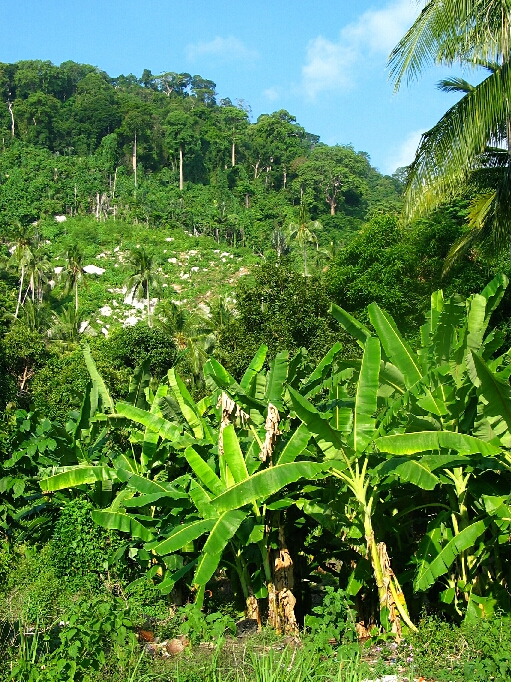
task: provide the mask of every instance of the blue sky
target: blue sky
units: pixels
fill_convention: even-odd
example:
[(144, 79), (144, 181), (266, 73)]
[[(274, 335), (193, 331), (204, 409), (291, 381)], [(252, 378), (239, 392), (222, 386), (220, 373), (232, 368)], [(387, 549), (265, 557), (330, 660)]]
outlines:
[(328, 144), (352, 144), (356, 150), (369, 152), (373, 164), (386, 174), (411, 161), (421, 133), (431, 127), (454, 101), (453, 96), (436, 91), (435, 83), (450, 72), (433, 68), (419, 81), (394, 95), (385, 66), (388, 53), (417, 16), (423, 3), (416, 0), (253, 0), (249, 4), (238, 0), (108, 0), (2, 0), (2, 17), (9, 17), (0, 24), (0, 61), (12, 62), (24, 59), (48, 59), (57, 64), (70, 59), (99, 66), (112, 76), (131, 73), (139, 77), (145, 67), (157, 74), (165, 71), (188, 72), (214, 80), (220, 97), (245, 100), (251, 107), (253, 121), (262, 113), (286, 108), (310, 132), (317, 134)]

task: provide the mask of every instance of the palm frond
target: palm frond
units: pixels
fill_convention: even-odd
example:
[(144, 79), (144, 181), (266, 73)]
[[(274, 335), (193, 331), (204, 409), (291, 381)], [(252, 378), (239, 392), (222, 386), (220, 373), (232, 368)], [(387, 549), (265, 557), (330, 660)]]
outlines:
[(438, 82), (437, 87), (440, 90), (447, 93), (454, 92), (458, 93), (461, 92), (468, 93), (474, 90), (474, 86), (464, 79), (459, 77), (452, 77), (443, 79)]
[(508, 120), (510, 111), (509, 100), (511, 93), (511, 67), (507, 63), (490, 75), (452, 107), (447, 112), (433, 128), (423, 135), (414, 161), (410, 167), (405, 196), (405, 211), (408, 218), (419, 216), (431, 210), (443, 202), (455, 196), (477, 166), (476, 160), (487, 151), (487, 145), (502, 136), (502, 122)]
[(509, 0), (430, 0), (405, 35), (392, 51), (389, 57), (390, 79), (393, 83), (396, 92), (403, 82), (408, 83), (418, 78), (426, 68), (436, 63), (449, 64), (464, 62), (477, 66), (481, 63), (499, 65), (503, 54), (508, 54), (510, 43), (510, 12)]

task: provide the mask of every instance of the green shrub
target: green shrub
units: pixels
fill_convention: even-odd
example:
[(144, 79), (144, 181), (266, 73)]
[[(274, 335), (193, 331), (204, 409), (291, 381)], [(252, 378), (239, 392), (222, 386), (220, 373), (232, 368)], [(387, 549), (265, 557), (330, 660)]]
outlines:
[(100, 574), (106, 570), (108, 557), (112, 549), (112, 534), (94, 523), (92, 516), (93, 505), (83, 498), (78, 498), (67, 503), (63, 509), (57, 522), (49, 545), (50, 559), (58, 577), (63, 578), (76, 585), (95, 584)]
[[(55, 643), (55, 633), (51, 631), (41, 632), (37, 630), (31, 641), (26, 645), (23, 637), (12, 672), (12, 678), (22, 682), (58, 682), (104, 680), (128, 680), (130, 672), (135, 672), (141, 660), (137, 650), (137, 644), (125, 602), (121, 599), (102, 596), (74, 603), (65, 613)], [(37, 648), (34, 653), (34, 639)]]
[(129, 603), (131, 618), (136, 626), (153, 628), (156, 624), (159, 632), (165, 632), (164, 638), (175, 632), (175, 623), (171, 624), (173, 618), (174, 612), (170, 605), (168, 597), (162, 595), (159, 589), (154, 584), (151, 579), (145, 579), (141, 578), (133, 582), (126, 590), (126, 595)]
[[(79, 408), (90, 377), (84, 360), (82, 350), (78, 348), (68, 353), (59, 355), (53, 355), (45, 365), (37, 371), (34, 377), (31, 388), (32, 397), (35, 408), (50, 419), (58, 419), (64, 424), (71, 409)], [(101, 338), (90, 340), (93, 357), (114, 399), (123, 397), (128, 390), (130, 370), (122, 367), (112, 365), (112, 361), (108, 353), (108, 340)]]
[(48, 544), (37, 553), (25, 546), (17, 552), (10, 565), (10, 570), (5, 586), (5, 590), (0, 601), (0, 611), (5, 619), (11, 623), (18, 622), (29, 625), (38, 623), (42, 626), (53, 622), (57, 620), (66, 606), (70, 603), (71, 593), (63, 584), (55, 569), (50, 557), (50, 549)]
[(328, 586), (325, 586), (325, 593), (322, 604), (311, 609), (315, 615), (308, 615), (304, 618), (306, 627), (310, 628), (312, 634), (316, 640), (323, 640), (327, 641), (332, 638), (338, 641), (355, 641), (357, 636), (355, 626), (356, 616), (350, 596), (345, 591)]
[(119, 329), (114, 332), (109, 340), (108, 349), (108, 354), (115, 366), (123, 366), (134, 369), (148, 359), (150, 363), (150, 371), (152, 376), (161, 379), (175, 363), (177, 352), (173, 339), (159, 329), (150, 328), (144, 323), (139, 323), (135, 326)]

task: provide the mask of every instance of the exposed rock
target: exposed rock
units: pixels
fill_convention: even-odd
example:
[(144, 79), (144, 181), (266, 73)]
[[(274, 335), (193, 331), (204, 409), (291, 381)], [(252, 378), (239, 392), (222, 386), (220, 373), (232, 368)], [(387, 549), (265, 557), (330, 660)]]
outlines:
[(257, 619), (248, 618), (241, 620), (236, 623), (236, 636), (239, 638), (245, 637), (257, 633), (258, 629), (258, 623)]
[(178, 655), (182, 653), (186, 647), (190, 645), (189, 639), (182, 635), (167, 642), (165, 647), (168, 654), (174, 656)]
[(83, 269), (86, 273), (91, 274), (101, 275), (105, 272), (105, 268), (101, 268), (95, 265), (85, 265)]

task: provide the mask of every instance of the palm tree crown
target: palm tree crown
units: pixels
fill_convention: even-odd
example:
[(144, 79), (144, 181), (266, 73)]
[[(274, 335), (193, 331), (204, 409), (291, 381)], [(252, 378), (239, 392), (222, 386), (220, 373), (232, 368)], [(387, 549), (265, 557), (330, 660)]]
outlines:
[(8, 265), (14, 266), (18, 269), (20, 276), (17, 303), (15, 315), (17, 319), (22, 299), (22, 294), (26, 272), (34, 258), (32, 247), (32, 241), (28, 232), (19, 225), (18, 228), (18, 235)]
[(422, 215), (463, 192), (471, 191), (476, 193), (469, 212), (469, 232), (452, 248), (447, 261), (447, 266), (476, 240), (495, 251), (511, 243), (511, 83), (511, 63), (509, 58), (511, 6), (508, 0), (429, 0), (413, 25), (391, 54), (389, 62), (396, 89), (406, 80), (416, 78), (426, 66), (434, 62), (451, 65), (456, 62), (474, 69), (485, 69), (487, 76), (475, 87), (462, 78), (446, 79), (439, 84), (443, 91), (462, 93), (461, 99), (449, 109), (436, 125), (422, 136), (415, 158), (409, 169), (405, 197), (405, 212), (408, 219)]
[(129, 258), (129, 262), (132, 267), (132, 272), (129, 276), (126, 283), (128, 293), (139, 298), (144, 298), (146, 302), (147, 318), (148, 326), (152, 325), (151, 321), (150, 292), (151, 288), (159, 286), (160, 278), (154, 268), (153, 257), (148, 254), (143, 248), (132, 249)]
[(292, 222), (288, 227), (288, 235), (290, 239), (295, 238), (297, 242), (303, 251), (304, 271), (304, 276), (308, 276), (307, 261), (307, 243), (315, 243), (318, 249), (318, 242), (315, 230), (321, 229), (322, 225), (319, 221), (313, 221), (309, 220), (306, 205), (302, 202), (300, 205), (299, 214), (299, 218), (297, 223)]
[(77, 311), (79, 306), (78, 291), (78, 284), (83, 281), (85, 281), (86, 273), (83, 264), (83, 254), (77, 245), (72, 245), (67, 252), (67, 264), (63, 272), (63, 276), (65, 280), (65, 290), (66, 294), (73, 290), (75, 295), (75, 310)]

